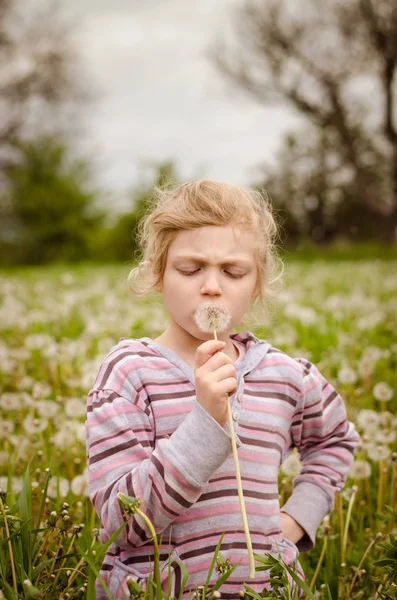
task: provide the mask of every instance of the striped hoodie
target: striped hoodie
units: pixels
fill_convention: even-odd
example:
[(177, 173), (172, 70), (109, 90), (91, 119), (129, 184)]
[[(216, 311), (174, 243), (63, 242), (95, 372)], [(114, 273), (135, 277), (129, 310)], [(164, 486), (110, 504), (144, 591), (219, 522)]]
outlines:
[[(161, 541), (160, 548), (163, 586), (167, 590), (168, 558), (172, 562), (171, 581), (172, 596), (178, 597), (182, 575), (178, 558), (187, 566), (189, 578), (183, 597), (188, 598), (190, 590), (204, 583), (219, 537), (225, 533), (220, 552), (237, 567), (221, 590), (223, 599), (236, 599), (245, 582), (259, 592), (269, 585), (269, 572), (257, 571), (255, 580), (249, 580), (249, 562), (239, 504), (228, 422), (222, 428), (195, 400), (194, 370), (174, 352), (146, 337), (139, 339), (121, 339), (104, 360), (88, 397), (87, 416), (87, 447), (89, 466), (89, 494), (101, 521), (100, 537), (104, 544), (125, 520), (117, 498), (118, 491), (143, 501), (141, 508), (150, 519)], [(347, 419), (343, 400), (310, 362), (301, 358), (294, 359), (248, 332), (231, 335), (232, 342), (245, 348), (243, 359), (235, 363), (239, 388), (230, 398), (247, 514), (254, 552), (280, 554), (289, 565), (296, 564), (300, 572), (298, 554), (314, 547), (316, 531), (324, 516), (332, 510), (335, 491), (343, 487), (359, 439), (353, 425)], [(134, 515), (108, 550), (100, 573), (114, 599), (128, 597), (126, 579), (130, 575), (144, 585), (153, 564), (153, 546), (150, 533), (141, 517)], [(295, 446), (303, 464), (301, 472), (294, 480), (293, 493), (284, 505), (279, 507), (278, 468)], [(306, 534), (296, 545), (281, 534), (280, 511), (288, 512), (302, 527)], [(97, 580), (97, 600), (104, 600), (108, 596)], [(212, 582), (220, 576), (214, 572)]]

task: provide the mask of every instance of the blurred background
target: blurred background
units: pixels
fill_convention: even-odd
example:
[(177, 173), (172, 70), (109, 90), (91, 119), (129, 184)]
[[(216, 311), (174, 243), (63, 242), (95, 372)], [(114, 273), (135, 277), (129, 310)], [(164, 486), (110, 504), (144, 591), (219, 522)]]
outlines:
[(200, 0), (199, 4), (184, 0), (84, 0), (0, 0), (0, 261), (4, 265), (86, 261), (130, 261), (136, 254), (136, 228), (154, 184), (204, 177), (268, 189), (282, 226), (282, 247), (313, 253), (339, 248), (373, 254), (395, 253), (397, 214), (397, 128), (396, 124), (397, 4), (394, 0), (348, 0), (331, 2), (272, 0)]

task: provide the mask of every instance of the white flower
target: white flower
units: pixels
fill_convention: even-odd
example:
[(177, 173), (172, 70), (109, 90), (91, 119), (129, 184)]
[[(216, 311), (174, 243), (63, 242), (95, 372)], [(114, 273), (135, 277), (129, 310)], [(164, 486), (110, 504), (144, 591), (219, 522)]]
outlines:
[(86, 411), (86, 407), (85, 402), (78, 398), (68, 398), (65, 403), (64, 410), (66, 415), (72, 418), (79, 418), (85, 416)]
[(13, 421), (7, 420), (1, 420), (1, 417), (0, 420), (0, 440), (7, 439), (9, 435), (13, 433), (15, 428), (15, 424)]
[(358, 414), (356, 421), (358, 426), (362, 429), (365, 430), (370, 427), (374, 425), (378, 428), (379, 420), (379, 413), (373, 410), (369, 409), (361, 409)]
[(27, 434), (34, 435), (38, 434), (42, 432), (47, 428), (48, 424), (48, 420), (44, 418), (35, 418), (31, 416), (33, 415), (28, 415), (23, 421), (23, 427)]
[(357, 374), (352, 368), (348, 366), (343, 366), (338, 372), (337, 377), (340, 383), (347, 385), (354, 384), (357, 380)]
[(32, 396), (37, 399), (50, 396), (52, 392), (52, 387), (46, 382), (41, 381), (39, 382), (35, 382), (33, 386), (32, 392)]
[(355, 460), (349, 472), (349, 476), (353, 479), (368, 479), (371, 475), (372, 469), (370, 463), (366, 461), (362, 460)]
[(48, 497), (55, 499), (58, 497), (58, 490), (60, 498), (65, 498), (69, 491), (70, 485), (68, 480), (64, 478), (60, 477), (53, 477), (49, 482), (47, 493)]
[[(11, 480), (11, 490), (14, 495), (18, 494), (22, 489), (23, 487), (23, 481), (22, 477), (12, 477)], [(0, 489), (7, 493), (8, 485), (8, 477), (6, 476), (0, 476)]]
[(71, 489), (72, 493), (76, 496), (88, 496), (88, 480), (87, 473), (85, 472), (82, 474), (74, 477), (71, 483)]
[(391, 451), (389, 447), (383, 445), (369, 444), (367, 447), (367, 452), (368, 456), (372, 461), (377, 462), (388, 459), (391, 454)]
[(301, 306), (293, 303), (287, 305), (285, 309), (285, 314), (288, 318), (295, 319), (299, 320), (303, 325), (314, 325), (318, 320), (318, 316), (316, 312), (313, 308), (309, 307)]
[(378, 431), (375, 437), (375, 440), (381, 444), (385, 444), (385, 445), (394, 443), (397, 437), (397, 433), (395, 430), (387, 429), (383, 429)]
[(50, 400), (39, 400), (35, 402), (35, 407), (38, 413), (42, 417), (53, 418), (57, 416), (59, 412), (59, 406), (54, 402)]
[(219, 305), (209, 302), (207, 302), (199, 307), (195, 312), (194, 316), (197, 327), (202, 331), (208, 333), (213, 333), (214, 328), (218, 332), (222, 332), (229, 326), (231, 319), (231, 314), (228, 308), (223, 305)]
[(60, 277), (60, 281), (65, 285), (72, 285), (75, 281), (74, 275), (69, 272), (64, 272)]
[(302, 466), (301, 462), (297, 453), (293, 452), (281, 465), (281, 470), (288, 476), (294, 477), (300, 474)]
[(374, 386), (373, 391), (374, 398), (380, 401), (386, 402), (389, 401), (393, 398), (394, 392), (392, 388), (385, 382), (379, 382)]

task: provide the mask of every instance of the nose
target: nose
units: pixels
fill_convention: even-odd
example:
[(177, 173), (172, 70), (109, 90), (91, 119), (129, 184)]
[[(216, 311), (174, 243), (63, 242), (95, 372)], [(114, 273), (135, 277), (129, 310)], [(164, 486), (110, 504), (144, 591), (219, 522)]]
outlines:
[(217, 274), (213, 271), (208, 271), (205, 275), (202, 283), (201, 290), (202, 295), (213, 295), (218, 296), (222, 293), (222, 289)]

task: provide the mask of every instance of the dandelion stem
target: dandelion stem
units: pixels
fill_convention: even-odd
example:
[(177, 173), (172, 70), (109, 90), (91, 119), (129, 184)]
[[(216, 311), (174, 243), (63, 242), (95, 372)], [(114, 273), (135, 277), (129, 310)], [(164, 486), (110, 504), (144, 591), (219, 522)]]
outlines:
[(370, 483), (368, 478), (366, 478), (364, 482), (365, 489), (367, 498), (368, 516), (370, 528), (372, 529), (373, 525), (373, 514), (372, 497)]
[(349, 589), (347, 593), (347, 598), (349, 598), (352, 591), (354, 587), (354, 585), (359, 573), (362, 565), (365, 559), (373, 546), (382, 536), (382, 534), (378, 533), (377, 533), (373, 540), (371, 542), (368, 546), (363, 555), (357, 567), (352, 581)]
[(5, 510), (2, 499), (0, 496), (0, 509), (3, 516), (5, 529), (8, 540), (8, 544), (10, 557), (10, 561), (12, 574), (13, 586), (16, 597), (18, 593), (17, 590), (17, 584), (15, 567), (12, 547), (12, 543), (11, 541), (7, 518)]
[(319, 573), (326, 551), (328, 543), (328, 535), (325, 535), (321, 553), (314, 573), (310, 584), (310, 590), (314, 589), (315, 582)]
[[(249, 559), (249, 579), (255, 579), (255, 561), (253, 553), (251, 538), (247, 519), (244, 499), (241, 478), (234, 428), (230, 404), (229, 399), (227, 402), (227, 410), (233, 456), (235, 468), (238, 493), (240, 505), (240, 509), (243, 523)], [(214, 340), (217, 340), (216, 328), (213, 329)]]
[(378, 487), (377, 506), (377, 510), (380, 514), (383, 508), (384, 499), (384, 495), (385, 469), (385, 464), (383, 460), (382, 459), (379, 463), (379, 474)]
[(344, 562), (343, 551), (343, 539), (344, 531), (343, 516), (343, 512), (342, 499), (341, 492), (338, 491), (336, 494), (336, 505), (338, 517), (339, 531), (340, 540), (341, 546), (341, 560), (342, 564)]
[(342, 550), (342, 563), (345, 563), (345, 558), (347, 543), (348, 533), (351, 516), (353, 506), (357, 492), (357, 486), (352, 486), (352, 493), (349, 502), (346, 519), (344, 531)]
[(157, 535), (152, 523), (145, 513), (139, 509), (136, 509), (136, 513), (141, 516), (151, 533), (153, 540), (154, 567), (155, 580), (156, 588), (156, 597), (158, 600), (162, 600), (162, 590), (160, 574), (159, 553), (159, 549), (158, 544)]

